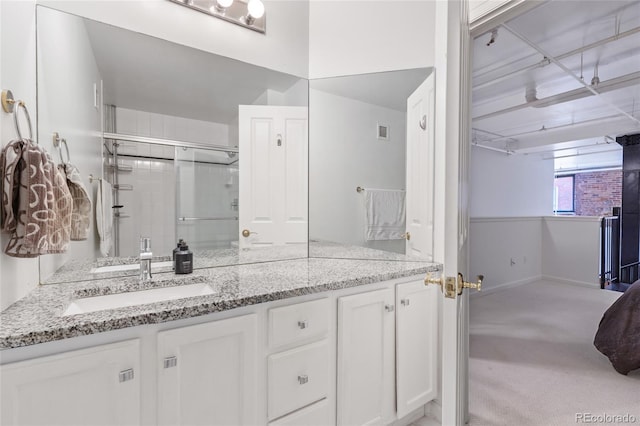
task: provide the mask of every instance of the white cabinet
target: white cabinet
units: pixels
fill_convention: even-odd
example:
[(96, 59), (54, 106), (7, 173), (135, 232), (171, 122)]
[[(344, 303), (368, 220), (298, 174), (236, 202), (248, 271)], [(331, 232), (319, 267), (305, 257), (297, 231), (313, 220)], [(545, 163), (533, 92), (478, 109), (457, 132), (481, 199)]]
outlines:
[(268, 330), (270, 347), (275, 348), (291, 344), (299, 343), (325, 337), (329, 330), (329, 299), (326, 298), (270, 309), (268, 316), (269, 320)]
[(251, 314), (243, 316), (165, 331), (158, 333), (158, 423), (165, 425), (247, 425), (256, 423), (257, 402), (257, 315)]
[(394, 291), (388, 288), (338, 298), (338, 312), (337, 421), (338, 425), (372, 425), (387, 424), (393, 422), (394, 404)]
[(337, 417), (339, 425), (372, 425), (389, 424), (420, 408), (437, 396), (438, 293), (436, 287), (426, 287), (421, 280), (395, 285), (396, 292), (389, 288), (338, 298), (338, 372)]
[(5, 365), (1, 366), (1, 377), (2, 403), (1, 424), (6, 425), (134, 425), (140, 423), (140, 359), (139, 340), (128, 341), (100, 346)]
[(396, 387), (397, 417), (401, 418), (435, 398), (437, 394), (437, 363), (438, 323), (437, 298), (439, 289), (434, 286), (425, 286), (422, 281), (396, 285)]
[(328, 371), (329, 367), (329, 356), (327, 339), (318, 342), (298, 347), (291, 350), (268, 356), (268, 409), (269, 421), (278, 418), (327, 397), (329, 385)]

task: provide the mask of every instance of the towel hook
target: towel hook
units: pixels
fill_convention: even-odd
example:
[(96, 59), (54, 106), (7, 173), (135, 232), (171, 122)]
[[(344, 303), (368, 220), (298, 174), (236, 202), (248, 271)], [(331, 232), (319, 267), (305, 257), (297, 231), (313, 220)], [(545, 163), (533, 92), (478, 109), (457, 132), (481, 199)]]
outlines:
[[(59, 133), (54, 131), (53, 136), (53, 146), (58, 149), (59, 156), (61, 163), (62, 164), (66, 164), (70, 162), (70, 155), (66, 139), (60, 137)], [(67, 161), (64, 161), (61, 146), (63, 144), (64, 144), (67, 156)]]
[[(29, 140), (33, 141), (33, 134), (31, 121), (29, 113), (27, 109), (24, 101), (20, 100), (14, 100), (12, 92), (9, 90), (4, 90), (1, 97), (2, 105), (4, 111), (8, 113), (13, 113), (14, 123), (16, 132), (19, 140), (24, 140), (21, 133), (18, 118), (18, 112), (22, 110), (28, 125), (29, 135)], [(37, 144), (37, 140), (35, 143)]]

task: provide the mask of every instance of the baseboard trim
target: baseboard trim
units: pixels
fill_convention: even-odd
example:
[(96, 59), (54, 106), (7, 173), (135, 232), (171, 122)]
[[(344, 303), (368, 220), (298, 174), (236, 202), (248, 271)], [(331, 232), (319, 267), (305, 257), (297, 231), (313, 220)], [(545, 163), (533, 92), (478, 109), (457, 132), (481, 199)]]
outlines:
[(534, 282), (541, 280), (543, 277), (540, 275), (536, 276), (530, 277), (515, 281), (505, 283), (497, 285), (487, 289), (483, 289), (479, 292), (470, 292), (470, 297), (473, 298), (485, 296), (500, 291), (507, 290), (505, 289), (516, 287)]
[(542, 275), (541, 280), (553, 281), (562, 284), (570, 285), (575, 286), (586, 287), (596, 289), (600, 289), (600, 284), (574, 280), (571, 280), (563, 278), (546, 275)]
[(423, 407), (418, 408), (412, 412), (400, 419), (396, 419), (390, 426), (407, 426), (419, 419), (425, 416), (425, 406), (421, 406)]
[(436, 399), (431, 401), (424, 406), (425, 410), (425, 417), (429, 417), (434, 419), (441, 424), (442, 422), (442, 407), (441, 403), (439, 399)]

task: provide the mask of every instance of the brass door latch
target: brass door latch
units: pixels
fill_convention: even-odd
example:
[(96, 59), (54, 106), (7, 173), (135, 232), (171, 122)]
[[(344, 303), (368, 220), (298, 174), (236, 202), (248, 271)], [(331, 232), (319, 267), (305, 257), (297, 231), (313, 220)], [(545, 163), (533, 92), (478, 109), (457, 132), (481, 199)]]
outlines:
[(460, 272), (458, 275), (458, 295), (461, 295), (464, 288), (468, 288), (475, 289), (479, 292), (481, 291), (482, 283), (484, 279), (484, 275), (478, 275), (477, 278), (477, 282), (473, 283), (474, 282), (465, 282), (463, 276)]
[(479, 274), (477, 283), (465, 282), (462, 274), (459, 273), (457, 277), (446, 277), (442, 276), (438, 278), (433, 278), (431, 274), (429, 273), (424, 280), (425, 285), (435, 284), (440, 286), (442, 291), (447, 298), (454, 298), (458, 295), (461, 295), (464, 288), (473, 288), (481, 291), (482, 282), (485, 277)]

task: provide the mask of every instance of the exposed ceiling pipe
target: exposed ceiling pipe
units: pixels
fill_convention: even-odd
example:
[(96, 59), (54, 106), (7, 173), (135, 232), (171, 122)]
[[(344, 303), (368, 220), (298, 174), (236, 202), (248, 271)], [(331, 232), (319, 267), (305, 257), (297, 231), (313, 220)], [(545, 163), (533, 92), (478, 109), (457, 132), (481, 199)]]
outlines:
[(551, 127), (544, 127), (541, 129), (519, 133), (513, 135), (500, 137), (482, 141), (486, 143), (488, 142), (491, 143), (500, 141), (511, 140), (517, 140), (518, 137), (526, 136), (538, 133), (542, 131), (550, 131), (562, 129), (580, 125), (591, 124), (601, 121), (610, 120), (614, 118), (619, 118), (619, 115), (614, 115), (576, 122), (568, 124)]
[[(537, 97), (536, 89), (533, 87), (527, 87), (525, 94), (525, 103), (517, 105), (472, 118), (474, 120), (481, 120), (490, 118), (525, 108), (531, 107), (540, 108), (555, 105), (561, 103), (579, 99), (589, 96), (593, 96), (593, 92), (584, 87), (539, 99)], [(611, 79), (598, 84), (598, 93), (604, 93), (630, 86), (640, 83), (640, 71)]]
[[(636, 27), (617, 35), (614, 35), (568, 52), (559, 55), (555, 57), (558, 60), (562, 60), (574, 55), (579, 54), (603, 45), (635, 34), (640, 32), (640, 27)], [(473, 90), (475, 90), (498, 83), (506, 79), (533, 69), (540, 68), (550, 64), (551, 60), (545, 57), (542, 60), (536, 63), (513, 71), (490, 80), (486, 82), (474, 85)], [(494, 71), (489, 71), (474, 77), (476, 78), (480, 78)]]
[[(542, 150), (536, 151), (524, 152), (525, 155), (532, 154), (543, 154), (554, 153), (563, 151), (576, 150), (593, 147), (600, 146), (606, 146), (610, 144), (607, 142), (598, 142), (596, 143), (582, 145), (573, 147)], [(620, 151), (621, 149), (615, 149)]]
[[(576, 55), (612, 42), (635, 34), (640, 33), (640, 27), (636, 27), (617, 35), (614, 35), (587, 45), (562, 54), (554, 57), (560, 61), (574, 55)], [(551, 60), (545, 57), (539, 62), (516, 70), (492, 79), (483, 83), (477, 84), (473, 86), (473, 90), (480, 89), (500, 82), (508, 78), (536, 68), (541, 68), (551, 64)], [(491, 70), (478, 75), (474, 78), (480, 78), (492, 72)]]
[(579, 153), (569, 155), (549, 157), (543, 157), (543, 160), (553, 160), (558, 159), (569, 158), (579, 156), (583, 156), (599, 154), (611, 152), (618, 152), (621, 150), (615, 149), (611, 149), (613, 150), (608, 150), (592, 152), (584, 153)]
[[(505, 136), (494, 132), (493, 132), (477, 128), (471, 128), (472, 132), (478, 133), (482, 133), (490, 135), (496, 137), (503, 137)], [(506, 141), (508, 142), (506, 143), (517, 142), (517, 140), (515, 139), (511, 139)], [(475, 142), (475, 134), (473, 137)]]
[(502, 27), (549, 59), (587, 89), (599, 98), (602, 102), (606, 104), (611, 108), (635, 122), (640, 124), (640, 120), (602, 97), (599, 92), (583, 81), (568, 68), (563, 64), (535, 43), (531, 41), (521, 34), (513, 29), (508, 24), (502, 24)]
[(512, 150), (507, 149), (497, 148), (479, 144), (474, 142), (473, 144), (472, 142), (472, 146), (492, 151), (503, 153), (508, 155), (512, 155), (517, 153), (516, 152)]

